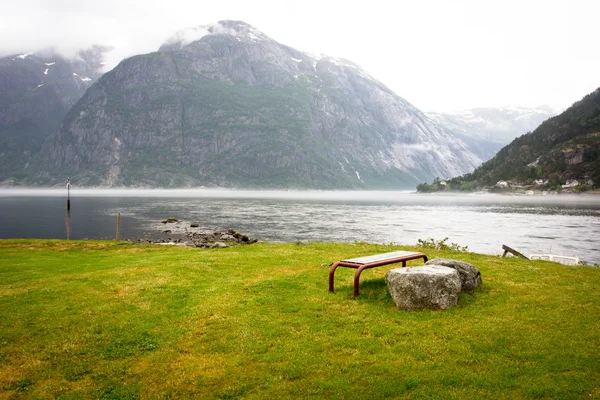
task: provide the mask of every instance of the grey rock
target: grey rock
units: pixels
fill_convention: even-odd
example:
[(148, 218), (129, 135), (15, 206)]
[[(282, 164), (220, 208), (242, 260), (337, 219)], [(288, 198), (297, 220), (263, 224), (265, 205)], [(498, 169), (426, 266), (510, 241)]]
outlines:
[(427, 262), (425, 265), (440, 265), (452, 268), (458, 271), (461, 280), (462, 290), (463, 292), (472, 293), (482, 284), (482, 279), (481, 274), (478, 268), (472, 264), (465, 262), (452, 259), (436, 258)]
[(457, 304), (459, 294), (461, 290), (461, 282), (458, 272), (454, 269), (447, 267), (436, 265), (425, 265), (425, 266), (405, 268), (396, 268), (387, 272), (386, 277), (386, 283), (389, 291), (397, 307), (404, 310), (435, 309), (447, 309)]
[(206, 237), (211, 236), (220, 236), (220, 233), (212, 230), (206, 229), (202, 230), (201, 230), (193, 232), (193, 235), (196, 236), (202, 236)]
[(226, 244), (222, 242), (216, 242), (211, 245), (211, 248), (227, 248), (230, 247)]
[(223, 234), (220, 236), (220, 240), (231, 241), (236, 241), (236, 239), (233, 235), (227, 234)]

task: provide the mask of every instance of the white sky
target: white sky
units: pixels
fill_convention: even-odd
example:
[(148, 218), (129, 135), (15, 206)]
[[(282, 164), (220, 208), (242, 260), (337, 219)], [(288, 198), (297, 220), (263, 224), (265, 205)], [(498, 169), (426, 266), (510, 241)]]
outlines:
[(0, 0), (0, 55), (29, 52), (52, 45), (65, 54), (94, 43), (113, 45), (116, 49), (110, 61), (114, 66), (122, 57), (154, 51), (177, 30), (191, 26), (203, 25), (225, 19), (243, 20), (280, 42), (300, 50), (351, 59), (397, 93), (424, 111), (449, 111), (481, 106), (536, 106), (545, 104), (557, 109), (564, 109), (600, 86), (600, 53), (597, 46), (598, 34), (597, 19), (600, 14), (600, 0), (544, 0), (408, 0), (404, 1), (252, 0)]

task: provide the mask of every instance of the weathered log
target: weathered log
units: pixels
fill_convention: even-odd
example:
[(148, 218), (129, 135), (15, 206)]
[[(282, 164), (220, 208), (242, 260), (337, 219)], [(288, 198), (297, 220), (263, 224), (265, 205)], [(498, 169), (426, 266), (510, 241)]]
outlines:
[(508, 246), (504, 245), (502, 245), (502, 249), (504, 250), (502, 257), (506, 257), (506, 256), (509, 252), (514, 255), (521, 258), (528, 259), (530, 259), (524, 255), (516, 250)]

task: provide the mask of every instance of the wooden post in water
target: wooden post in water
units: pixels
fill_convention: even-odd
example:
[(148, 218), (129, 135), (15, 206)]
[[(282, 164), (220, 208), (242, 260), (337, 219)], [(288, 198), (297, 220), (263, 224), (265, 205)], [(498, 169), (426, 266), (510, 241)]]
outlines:
[(117, 218), (117, 223), (116, 238), (117, 242), (119, 239), (120, 223), (120, 214), (119, 212)]
[(70, 217), (70, 210), (67, 210), (66, 223), (66, 239), (69, 240), (70, 240), (70, 224), (71, 226)]
[(68, 192), (67, 206), (67, 210), (70, 210), (70, 186), (71, 188), (70, 178), (68, 178), (67, 181), (66, 185)]

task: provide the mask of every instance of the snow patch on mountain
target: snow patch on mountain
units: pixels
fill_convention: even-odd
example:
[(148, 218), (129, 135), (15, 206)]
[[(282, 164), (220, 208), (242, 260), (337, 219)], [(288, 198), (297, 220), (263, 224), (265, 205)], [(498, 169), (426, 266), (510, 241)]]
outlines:
[(375, 79), (370, 76), (367, 72), (357, 65), (352, 62), (348, 60), (343, 59), (334, 57), (326, 57), (326, 61), (327, 61), (339, 67), (347, 68), (351, 68), (356, 72), (362, 77), (368, 80), (374, 81)]
[(74, 76), (78, 78), (82, 81), (85, 82), (89, 82), (93, 80), (91, 78), (79, 76), (77, 73), (73, 73)]
[(191, 27), (186, 28), (177, 32), (161, 46), (162, 50), (182, 49), (192, 43), (202, 39), (203, 37), (211, 35), (228, 35), (236, 37), (237, 41), (247, 40), (253, 42), (259, 42), (263, 40), (271, 40), (268, 36), (250, 25), (240, 21), (235, 21), (225, 20), (216, 23)]

